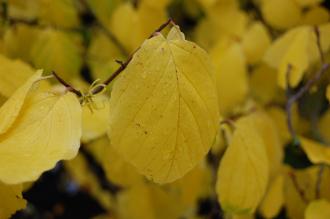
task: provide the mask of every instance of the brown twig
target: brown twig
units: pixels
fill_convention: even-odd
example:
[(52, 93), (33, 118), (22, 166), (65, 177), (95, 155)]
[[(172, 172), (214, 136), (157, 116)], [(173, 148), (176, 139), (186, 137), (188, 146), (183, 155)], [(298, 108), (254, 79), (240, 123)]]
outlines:
[(68, 83), (58, 75), (57, 74), (55, 71), (52, 71), (52, 75), (54, 75), (54, 76), (67, 90), (68, 91), (75, 93), (78, 97), (81, 97), (82, 95), (81, 91), (80, 91), (76, 89)]
[(315, 188), (315, 198), (318, 199), (320, 198), (321, 187), (322, 179), (325, 168), (325, 164), (321, 164), (317, 174), (317, 178)]
[(316, 37), (316, 41), (320, 57), (322, 65), (323, 64), (325, 63), (325, 58), (321, 45), (320, 32), (318, 27), (316, 26), (315, 25), (314, 30)]
[[(132, 59), (134, 55), (140, 48), (139, 46), (133, 53), (132, 53), (126, 61), (127, 62), (120, 62), (120, 66), (119, 67), (115, 72), (111, 74), (112, 75), (101, 84), (105, 85), (105, 86), (110, 84), (122, 71), (126, 69), (127, 65), (129, 64)], [(82, 95), (81, 91), (80, 91), (76, 89), (65, 81), (54, 72), (53, 73), (53, 74), (58, 81), (66, 87), (68, 91), (70, 91), (74, 93), (78, 96), (81, 97)], [(166, 27), (170, 24), (174, 24), (173, 20), (171, 19), (169, 19), (152, 33), (147, 39), (148, 39), (152, 38), (155, 34), (156, 33), (160, 32)], [(94, 95), (95, 95), (101, 92), (105, 88), (101, 86), (97, 86), (93, 91), (92, 89), (91, 94)]]
[(311, 79), (307, 81), (307, 83), (303, 86), (294, 94), (289, 97), (286, 104), (287, 122), (288, 128), (291, 135), (294, 140), (298, 139), (297, 138), (297, 136), (294, 130), (292, 123), (291, 109), (293, 104), (298, 100), (314, 85), (329, 68), (330, 66), (328, 63), (324, 63), (326, 64), (323, 64), (317, 73)]
[(293, 184), (299, 195), (303, 201), (303, 202), (307, 204), (308, 202), (307, 198), (305, 197), (305, 193), (303, 189), (301, 189), (298, 183), (296, 176), (294, 172), (290, 171), (288, 174), (290, 177), (293, 183)]
[(325, 63), (325, 60), (321, 45), (320, 34), (318, 27), (314, 27), (314, 31), (316, 35), (316, 41), (321, 61), (322, 65), (318, 72), (311, 79), (307, 81), (307, 83), (298, 90), (295, 94), (291, 95), (291, 91), (289, 78), (292, 67), (293, 66), (288, 65), (288, 71), (286, 76), (287, 84), (287, 93), (288, 99), (286, 105), (287, 121), (288, 129), (294, 141), (298, 141), (297, 136), (294, 130), (292, 123), (291, 109), (293, 104), (303, 96), (322, 76), (329, 68), (330, 67), (329, 63)]

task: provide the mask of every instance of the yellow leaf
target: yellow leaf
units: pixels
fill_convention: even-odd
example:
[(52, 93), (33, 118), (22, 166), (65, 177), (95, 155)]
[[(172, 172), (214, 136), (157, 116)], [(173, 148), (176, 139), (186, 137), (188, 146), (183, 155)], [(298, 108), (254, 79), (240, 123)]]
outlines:
[(240, 39), (245, 32), (249, 19), (248, 15), (243, 11), (239, 9), (238, 5), (233, 1), (224, 1), (226, 2), (219, 1), (218, 7), (212, 7), (208, 12), (207, 16), (199, 22), (196, 28), (195, 37), (197, 42), (204, 48), (209, 49), (213, 47), (221, 37), (229, 37), (235, 39)]
[(105, 27), (108, 27), (111, 21), (111, 17), (114, 10), (120, 1), (121, 0), (110, 0), (112, 1), (106, 0), (86, 0), (86, 4), (90, 7), (93, 13), (98, 19)]
[(250, 83), (251, 93), (253, 97), (261, 103), (267, 104), (274, 100), (277, 96), (280, 96), (278, 90), (277, 81), (276, 83), (277, 77), (277, 71), (273, 68), (272, 68), (265, 64), (260, 64), (253, 69), (250, 78)]
[[(68, 93), (63, 95), (33, 90), (27, 93), (31, 86), (31, 80), (33, 83), (40, 73), (35, 75), (12, 96), (7, 101), (0, 110), (2, 111), (4, 107), (8, 108), (12, 111), (16, 110), (19, 114), (11, 112), (16, 120), (11, 122), (11, 126), (5, 133), (3, 128), (0, 137), (0, 180), (6, 183), (12, 184), (36, 180), (41, 173), (53, 167), (60, 159), (72, 159), (77, 153), (80, 145), (81, 129), (81, 108), (77, 98), (73, 93)], [(1, 121), (1, 126), (6, 128), (10, 124), (8, 121)]]
[(151, 0), (143, 0), (138, 4), (146, 4), (150, 6), (150, 7), (163, 9), (167, 7), (166, 6), (172, 1), (170, 0), (161, 0), (157, 1)]
[(269, 34), (266, 28), (262, 23), (258, 22), (257, 22), (253, 24), (243, 36), (242, 45), (244, 52), (246, 56), (247, 62), (252, 64), (258, 62), (263, 56), (266, 50), (269, 46), (271, 42), (271, 39)]
[(302, 24), (309, 25), (317, 25), (328, 22), (330, 17), (329, 11), (325, 8), (320, 6), (316, 6), (307, 11), (303, 16), (302, 20)]
[(8, 11), (9, 17), (19, 19), (27, 20), (31, 20), (35, 19), (38, 15), (38, 11), (39, 7), (38, 0), (28, 0), (30, 1), (22, 0), (8, 0)]
[(57, 1), (49, 0), (38, 0), (39, 4), (39, 11), (38, 9), (40, 22), (43, 23), (57, 26), (65, 28), (72, 28), (78, 26), (80, 22), (76, 5), (77, 3), (73, 0), (55, 0)]
[(6, 219), (11, 217), (17, 210), (24, 209), (26, 205), (26, 201), (22, 198), (22, 185), (7, 185), (0, 182), (0, 195), (1, 199), (0, 208), (0, 218), (2, 219)]
[(248, 92), (248, 81), (245, 58), (243, 51), (241, 47), (238, 43), (232, 43), (228, 42), (228, 39), (223, 39), (225, 40), (220, 41), (211, 52), (211, 56), (213, 61), (215, 65), (215, 69), (218, 94), (219, 100), (219, 104), (220, 112), (224, 114), (228, 113), (232, 108), (236, 106), (244, 100)]
[(262, 2), (262, 4), (261, 8), (262, 14), (267, 23), (271, 25), (273, 27), (279, 29), (283, 29), (290, 28), (298, 24), (299, 21), (301, 17), (301, 10), (299, 6), (295, 3), (295, 0), (267, 0)]
[(269, 162), (269, 173), (270, 179), (272, 179), (276, 176), (278, 175), (282, 168), (282, 162), (284, 157), (283, 146), (282, 148), (280, 137), (278, 131), (274, 122), (269, 116), (269, 115), (262, 111), (258, 111), (258, 112), (252, 114), (249, 116), (253, 117), (256, 127), (258, 130), (259, 134), (263, 141), (263, 144), (266, 148), (266, 150)]
[[(304, 218), (304, 211), (307, 206), (307, 201), (315, 199), (315, 192), (317, 183), (317, 176), (319, 171), (319, 167), (315, 166), (311, 166), (311, 167), (304, 169), (299, 170), (289, 169), (287, 171), (284, 188), (285, 192), (285, 206), (288, 218), (297, 219)], [(325, 183), (325, 185), (321, 185), (321, 194), (323, 194), (323, 188), (328, 191), (328, 187)], [(328, 173), (329, 169), (325, 169), (324, 173)], [(326, 178), (322, 178), (321, 184), (324, 184), (323, 180)]]
[(109, 109), (109, 102), (107, 97), (106, 96), (100, 95), (101, 96), (94, 97), (94, 102), (92, 103), (96, 106), (95, 107), (91, 109), (88, 105), (84, 105), (82, 108), (82, 136), (81, 140), (85, 143), (102, 136), (105, 135), (108, 127)]
[(108, 134), (114, 147), (127, 161), (131, 163), (143, 174), (154, 181), (160, 183), (172, 182), (184, 175), (201, 161), (210, 148), (215, 138), (219, 120), (218, 105), (212, 67), (206, 52), (193, 43), (182, 39), (167, 40), (163, 35), (160, 34), (144, 42), (141, 48), (134, 56), (131, 62), (114, 84), (110, 102), (110, 124)]
[(30, 77), (28, 79), (23, 85), (19, 87), (9, 99), (1, 106), (0, 111), (0, 136), (6, 133), (11, 127), (19, 115), (20, 112), (24, 103), (25, 99), (34, 83), (41, 78), (42, 72), (43, 71), (38, 71)]
[(330, 147), (317, 142), (303, 137), (298, 138), (300, 139), (301, 145), (303, 149), (307, 155), (310, 161), (315, 164), (322, 163), (330, 164)]
[[(155, 218), (154, 214), (154, 210), (151, 202), (148, 187), (147, 187), (142, 184), (143, 185), (133, 187), (121, 193), (120, 194), (118, 198), (118, 210), (120, 217), (120, 218), (127, 219), (137, 219), (141, 218), (148, 219), (153, 219)], [(141, 197), (145, 197), (143, 198), (141, 200)]]
[(27, 64), (19, 60), (12, 60), (2, 55), (0, 55), (0, 78), (1, 76), (0, 85), (0, 94), (6, 97), (8, 97), (12, 95), (14, 91), (24, 83), (28, 78), (34, 74), (34, 70)]
[(143, 41), (146, 38), (161, 24), (165, 22), (166, 18), (166, 14), (164, 9), (160, 8), (153, 8), (148, 5), (142, 2), (136, 10), (130, 2), (124, 2), (116, 8), (111, 19), (111, 23), (109, 28), (120, 42), (125, 47), (128, 52), (134, 51)]
[(16, 26), (10, 27), (5, 31), (4, 36), (4, 53), (8, 56), (12, 58), (19, 58), (30, 62), (31, 60), (31, 55), (30, 53), (36, 38), (37, 38), (40, 31), (38, 28), (23, 24), (17, 24)]
[(305, 211), (305, 219), (329, 219), (330, 217), (330, 203), (329, 201), (324, 199), (319, 199), (321, 200), (316, 200), (310, 203), (307, 207)]
[(42, 68), (49, 72), (54, 70), (63, 78), (66, 80), (78, 75), (80, 68), (82, 64), (81, 49), (81, 44), (78, 42), (79, 40), (74, 39), (74, 36), (67, 33), (52, 29), (46, 29), (41, 32), (33, 46), (31, 53), (32, 63), (38, 68)]
[[(303, 77), (304, 73), (309, 65), (309, 59), (310, 61), (308, 47), (310, 42), (311, 36), (311, 30), (308, 28), (301, 28), (297, 33), (295, 37), (293, 42), (289, 46), (281, 61), (279, 66), (278, 79), (279, 84), (282, 88), (286, 88), (287, 83), (289, 83), (291, 87), (297, 86)], [(289, 82), (287, 81), (287, 77), (289, 65), (292, 67), (289, 73)]]
[(112, 182), (119, 185), (124, 187), (128, 187), (139, 184), (143, 181), (143, 177), (139, 174), (137, 172), (136, 168), (129, 163), (124, 160), (112, 146), (109, 141), (105, 136), (99, 139), (90, 143), (88, 146), (93, 152), (97, 147), (100, 153), (101, 151), (99, 158), (104, 167), (107, 178)]
[(87, 56), (88, 54), (87, 60), (88, 64), (91, 69), (92, 73), (94, 79), (101, 79), (102, 81), (108, 78), (118, 67), (118, 63), (115, 62), (116, 59), (121, 60), (123, 56), (117, 47), (105, 34), (100, 31), (96, 31), (92, 36), (90, 45), (88, 49)]
[(323, 1), (325, 0), (293, 0), (302, 7), (307, 7), (316, 5), (322, 2)]
[(259, 134), (253, 118), (248, 116), (242, 118), (235, 123), (236, 128), (231, 142), (222, 159), (218, 171), (218, 175), (216, 189), (219, 201), (223, 210), (229, 213), (253, 213), (256, 209), (264, 195), (268, 181), (268, 161), (265, 146)]
[(270, 184), (267, 192), (262, 202), (261, 203), (259, 210), (264, 218), (274, 218), (280, 211), (284, 203), (284, 176), (280, 173)]
[(191, 171), (182, 178), (173, 183), (165, 186), (166, 191), (172, 192), (175, 196), (178, 203), (182, 203), (184, 209), (192, 209), (198, 206), (198, 200), (203, 197), (207, 197), (211, 195), (212, 190), (210, 188), (212, 184), (211, 172), (205, 162), (198, 165)]

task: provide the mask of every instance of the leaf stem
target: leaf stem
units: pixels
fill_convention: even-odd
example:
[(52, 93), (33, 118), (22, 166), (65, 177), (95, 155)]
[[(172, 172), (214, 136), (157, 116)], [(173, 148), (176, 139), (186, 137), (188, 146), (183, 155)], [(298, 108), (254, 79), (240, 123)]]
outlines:
[(54, 71), (52, 71), (52, 73), (57, 80), (67, 89), (67, 91), (75, 93), (78, 97), (81, 97), (82, 95), (81, 91), (80, 91), (76, 89), (71, 85), (68, 83), (63, 79)]

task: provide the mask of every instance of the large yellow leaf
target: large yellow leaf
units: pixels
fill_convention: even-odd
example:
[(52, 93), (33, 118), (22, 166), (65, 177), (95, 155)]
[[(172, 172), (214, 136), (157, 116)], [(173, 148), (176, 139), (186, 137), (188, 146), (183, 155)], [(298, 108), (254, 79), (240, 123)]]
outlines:
[(81, 45), (79, 40), (76, 40), (75, 35), (71, 35), (65, 32), (53, 29), (46, 29), (41, 32), (33, 46), (31, 52), (31, 58), (34, 65), (38, 68), (42, 68), (46, 71), (55, 71), (62, 77), (66, 80), (78, 75), (82, 64), (81, 49)]
[(301, 146), (307, 155), (308, 157), (311, 162), (316, 164), (323, 163), (330, 164), (330, 147), (309, 139), (302, 137), (300, 137)]
[(8, 97), (12, 95), (14, 91), (24, 83), (29, 77), (33, 75), (34, 71), (29, 65), (19, 60), (12, 60), (2, 55), (0, 55), (0, 78), (1, 76), (0, 85), (0, 94), (6, 97)]
[[(1, 108), (6, 107), (12, 110), (17, 106), (21, 106), (19, 114), (15, 113), (16, 120), (11, 125), (9, 129), (0, 136), (0, 180), (6, 183), (13, 184), (35, 180), (39, 177), (41, 173), (53, 167), (60, 159), (72, 159), (76, 154), (80, 145), (81, 129), (81, 108), (77, 98), (73, 93), (57, 94), (49, 92), (43, 92), (36, 90), (31, 90), (26, 95), (26, 90), (30, 89), (32, 77), (29, 81), (18, 90)], [(3, 121), (0, 122), (2, 127)], [(34, 77), (40, 76), (36, 74)]]
[(108, 133), (113, 147), (129, 162), (136, 166), (139, 171), (155, 182), (164, 183), (173, 181), (181, 177), (194, 167), (203, 158), (210, 148), (215, 138), (219, 120), (218, 105), (212, 67), (206, 52), (193, 43), (185, 40), (181, 34), (177, 33), (179, 27), (173, 27), (167, 39), (160, 34), (144, 42), (141, 48), (134, 56), (127, 68), (119, 77), (114, 85), (110, 101), (110, 124)]
[(18, 210), (25, 208), (26, 204), (26, 202), (22, 197), (22, 185), (7, 185), (0, 182), (0, 195), (1, 199), (0, 206), (0, 218), (2, 219), (6, 219), (8, 218)]
[(330, 203), (329, 201), (324, 199), (319, 199), (321, 200), (316, 200), (310, 203), (307, 207), (305, 211), (305, 219), (329, 219), (330, 217)]
[(223, 210), (229, 213), (250, 213), (254, 212), (264, 195), (268, 181), (268, 161), (265, 146), (259, 134), (253, 117), (247, 117), (242, 118), (235, 123), (236, 128), (230, 144), (223, 157), (220, 163), (216, 187), (219, 201)]

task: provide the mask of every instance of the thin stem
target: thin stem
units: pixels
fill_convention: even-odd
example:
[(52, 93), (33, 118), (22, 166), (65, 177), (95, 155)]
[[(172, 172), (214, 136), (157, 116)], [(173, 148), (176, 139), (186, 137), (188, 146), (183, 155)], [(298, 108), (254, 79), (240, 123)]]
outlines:
[(315, 198), (318, 199), (320, 198), (321, 186), (322, 179), (324, 172), (325, 168), (325, 164), (321, 164), (317, 174), (317, 177), (315, 189)]
[(316, 26), (315, 25), (314, 30), (316, 37), (317, 40), (316, 41), (320, 57), (322, 65), (323, 64), (325, 63), (325, 58), (321, 45), (320, 32), (318, 27)]
[(64, 86), (67, 90), (68, 91), (75, 93), (78, 97), (81, 97), (82, 95), (81, 91), (80, 91), (76, 89), (68, 83), (63, 79), (54, 71), (52, 71), (52, 73), (57, 80)]
[(321, 77), (329, 68), (330, 66), (328, 63), (324, 63), (326, 64), (323, 64), (317, 73), (311, 79), (307, 81), (307, 83), (303, 86), (294, 94), (289, 96), (286, 104), (287, 122), (288, 128), (291, 135), (294, 140), (298, 139), (297, 138), (297, 136), (294, 130), (292, 123), (291, 109), (293, 104), (301, 98)]
[(300, 188), (300, 187), (297, 180), (295, 173), (290, 171), (289, 173), (288, 173), (293, 183), (293, 184), (299, 195), (303, 201), (303, 202), (307, 204), (308, 202), (308, 200), (306, 199), (304, 190)]

